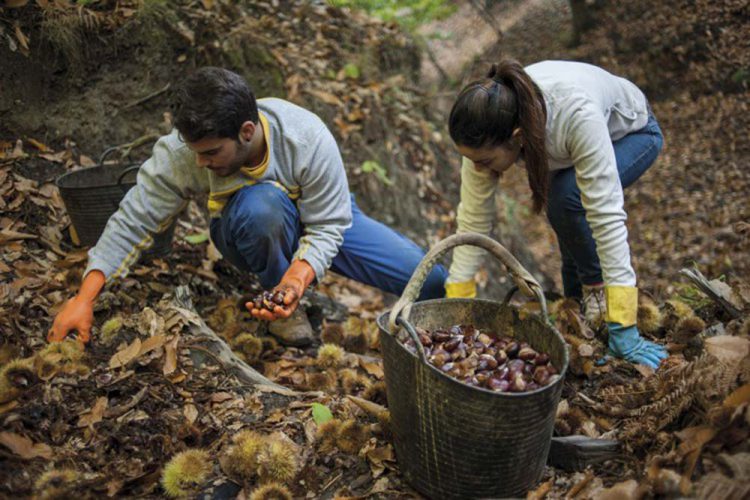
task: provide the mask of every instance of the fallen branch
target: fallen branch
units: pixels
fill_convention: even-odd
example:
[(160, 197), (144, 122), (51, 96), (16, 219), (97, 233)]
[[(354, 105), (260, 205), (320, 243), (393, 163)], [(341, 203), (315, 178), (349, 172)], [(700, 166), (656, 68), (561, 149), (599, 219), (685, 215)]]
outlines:
[(193, 340), (202, 343), (212, 355), (213, 359), (227, 371), (237, 377), (241, 382), (254, 387), (287, 396), (297, 396), (296, 392), (273, 382), (238, 358), (233, 352), (227, 343), (216, 334), (195, 311), (193, 308), (189, 289), (185, 286), (181, 286), (176, 289), (170, 306), (188, 321), (189, 327), (189, 332)]

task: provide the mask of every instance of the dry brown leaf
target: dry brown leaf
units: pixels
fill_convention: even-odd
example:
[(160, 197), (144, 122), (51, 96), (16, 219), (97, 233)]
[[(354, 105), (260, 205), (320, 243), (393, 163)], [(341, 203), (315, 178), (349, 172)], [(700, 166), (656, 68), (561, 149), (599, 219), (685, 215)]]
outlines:
[(610, 488), (602, 489), (593, 493), (591, 497), (595, 500), (636, 500), (641, 498), (642, 494), (640, 490), (638, 482), (633, 479), (615, 484), (615, 485)]
[(141, 350), (142, 344), (140, 338), (136, 338), (132, 343), (114, 354), (110, 360), (109, 365), (110, 369), (114, 369), (125, 366), (138, 357)]
[(360, 357), (359, 362), (360, 366), (370, 375), (380, 379), (384, 379), (384, 373), (382, 363), (378, 362), (370, 361), (366, 361)]
[[(683, 442), (678, 446), (678, 451), (686, 460), (686, 465), (683, 474), (682, 482), (683, 490), (687, 489), (698, 459), (705, 445), (712, 440), (718, 431), (712, 427), (706, 426), (698, 426), (684, 429), (674, 434)], [(682, 492), (687, 495), (687, 490)]]
[(0, 232), (0, 246), (8, 242), (20, 240), (36, 239), (39, 237), (32, 234), (24, 233), (16, 231), (9, 229), (2, 229)]
[(166, 353), (165, 360), (163, 368), (163, 374), (168, 375), (172, 374), (177, 368), (177, 347), (179, 340), (179, 335), (175, 335), (174, 337), (165, 344), (165, 349)]
[(38, 457), (44, 458), (48, 460), (52, 458), (52, 448), (46, 444), (42, 443), (34, 443), (29, 438), (10, 432), (0, 432), (0, 443), (8, 448), (14, 453), (25, 459), (30, 459)]
[(750, 340), (730, 335), (723, 335), (705, 339), (704, 343), (706, 351), (723, 363), (731, 367), (738, 365), (750, 352)]
[(98, 397), (93, 407), (80, 417), (77, 426), (79, 428), (91, 426), (96, 423), (100, 422), (103, 418), (104, 413), (108, 406), (108, 397)]
[(305, 89), (306, 92), (316, 97), (322, 101), (328, 104), (336, 106), (344, 106), (343, 102), (335, 95), (329, 92), (313, 89)]
[(745, 403), (750, 403), (750, 384), (745, 384), (734, 391), (728, 396), (726, 398), (723, 403), (723, 406), (728, 407), (735, 407)]
[(142, 343), (138, 356), (143, 355), (151, 351), (162, 347), (167, 341), (167, 337), (163, 335), (156, 335), (149, 338)]
[(184, 406), (183, 413), (187, 420), (189, 424), (193, 424), (196, 420), (198, 416), (198, 411), (196, 407), (191, 403), (189, 403)]

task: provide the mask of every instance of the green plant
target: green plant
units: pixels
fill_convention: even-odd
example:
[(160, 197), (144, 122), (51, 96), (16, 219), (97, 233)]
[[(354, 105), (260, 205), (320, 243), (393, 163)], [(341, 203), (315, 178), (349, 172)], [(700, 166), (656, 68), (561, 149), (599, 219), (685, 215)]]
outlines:
[(367, 173), (374, 173), (379, 180), (385, 184), (389, 186), (393, 186), (393, 181), (388, 177), (386, 169), (375, 161), (369, 160), (364, 162), (361, 167), (362, 172)]
[(346, 7), (365, 11), (374, 16), (386, 21), (393, 21), (398, 23), (409, 31), (413, 31), (420, 25), (435, 20), (443, 19), (453, 13), (456, 8), (445, 0), (328, 0), (329, 4), (338, 7)]

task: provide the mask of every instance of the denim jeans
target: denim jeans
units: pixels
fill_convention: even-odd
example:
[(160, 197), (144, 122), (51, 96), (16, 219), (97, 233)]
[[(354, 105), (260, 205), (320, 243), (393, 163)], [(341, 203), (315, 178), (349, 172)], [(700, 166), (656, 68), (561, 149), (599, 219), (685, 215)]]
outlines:
[[(576, 182), (575, 169), (571, 167), (553, 173), (549, 191), (547, 216), (557, 236), (562, 258), (562, 278), (565, 296), (577, 298), (582, 297), (582, 285), (590, 285), (602, 283), (602, 273), (594, 239), (581, 201), (581, 194)], [(654, 162), (663, 144), (663, 135), (654, 115), (650, 114), (649, 119), (645, 127), (618, 140), (613, 143), (618, 171), (623, 190), (634, 183)]]
[[(277, 285), (289, 266), (303, 230), (297, 207), (282, 190), (270, 183), (261, 183), (243, 188), (233, 195), (224, 209), (221, 217), (212, 219), (210, 226), (211, 239), (225, 259), (241, 270), (258, 274), (262, 287), (269, 289)], [(344, 234), (343, 243), (331, 266), (332, 270), (349, 278), (397, 295), (401, 294), (425, 252), (412, 241), (389, 227), (368, 217), (359, 208), (352, 197), (353, 224)], [(420, 300), (444, 297), (444, 286), (447, 272), (443, 266), (435, 266), (423, 284)]]

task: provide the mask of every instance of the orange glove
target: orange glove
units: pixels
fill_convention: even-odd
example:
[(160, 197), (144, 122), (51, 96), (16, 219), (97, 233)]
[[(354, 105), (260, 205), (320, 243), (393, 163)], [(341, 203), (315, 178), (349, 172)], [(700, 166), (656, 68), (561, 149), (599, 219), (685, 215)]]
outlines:
[(266, 310), (256, 309), (252, 301), (245, 304), (251, 315), (259, 319), (271, 321), (279, 319), (288, 318), (295, 311), (306, 288), (312, 283), (315, 278), (315, 273), (311, 265), (306, 260), (294, 260), (273, 291), (285, 291), (284, 303), (283, 306), (276, 306), (273, 312)]
[(107, 280), (101, 271), (95, 270), (87, 274), (77, 295), (66, 302), (63, 308), (56, 317), (52, 327), (47, 336), (47, 340), (51, 342), (62, 342), (70, 332), (74, 330), (78, 332), (78, 340), (86, 344), (90, 339), (90, 332), (93, 321), (93, 311), (95, 300)]

